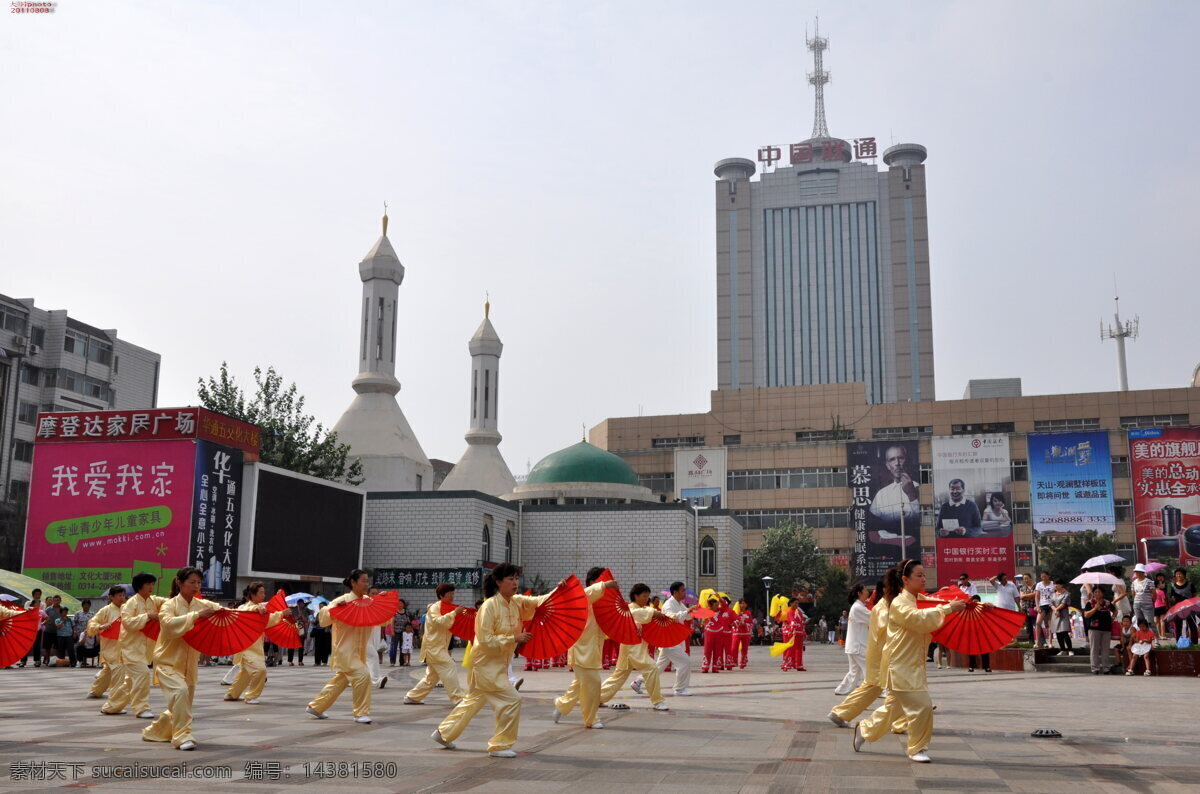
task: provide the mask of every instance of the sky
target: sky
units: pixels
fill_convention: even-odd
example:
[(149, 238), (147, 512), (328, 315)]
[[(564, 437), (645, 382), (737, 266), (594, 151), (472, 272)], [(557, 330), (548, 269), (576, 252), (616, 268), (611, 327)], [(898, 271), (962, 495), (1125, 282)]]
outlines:
[(428, 457), (457, 461), (468, 425), (469, 340), (490, 295), (492, 321), (505, 344), (500, 411), (501, 449), (516, 475), (607, 417), (705, 412), (717, 380), (713, 163), (809, 137), (814, 110), (805, 35), (817, 13), (828, 38), (826, 108), (832, 135), (926, 145), (937, 395), (956, 400), (970, 378), (1022, 377), (1026, 394), (1107, 391), (1116, 387), (1114, 344), (1099, 341), (1100, 322), (1111, 322), (1115, 279), (1124, 315), (1141, 317), (1141, 335), (1128, 349), (1131, 388), (1182, 387), (1198, 362), (1196, 176), (1200, 169), (1195, 44), (1200, 5), (1193, 2), (844, 2), (831, 9), (806, 2), (391, 2), (59, 0), (54, 14), (0, 16), (0, 292), (59, 310), (162, 354), (160, 406), (196, 404), (196, 382), (225, 362), (245, 385), (256, 365), (274, 366), (307, 397), (307, 410), (331, 427), (353, 398), (361, 288), (356, 266), (378, 238), (383, 201), (388, 201), (391, 240), (407, 271), (399, 298), (398, 399)]

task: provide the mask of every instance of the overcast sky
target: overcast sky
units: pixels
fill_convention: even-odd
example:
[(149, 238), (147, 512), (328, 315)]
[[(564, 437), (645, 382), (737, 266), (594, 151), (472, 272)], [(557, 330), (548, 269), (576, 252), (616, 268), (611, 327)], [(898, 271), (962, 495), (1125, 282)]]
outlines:
[[(197, 378), (214, 373), (224, 359), (246, 383), (255, 364), (274, 365), (307, 396), (310, 411), (331, 426), (353, 398), (361, 288), (356, 265), (377, 239), (383, 200), (390, 205), (390, 238), (408, 272), (400, 292), (399, 401), (428, 456), (457, 461), (468, 425), (468, 339), (480, 322), (485, 290), (505, 349), (500, 410), (501, 448), (515, 474), (607, 417), (706, 411), (716, 378), (713, 163), (810, 136), (813, 108), (804, 35), (819, 5), (806, 2), (683, 2), (223, 2), (59, 0), (55, 14), (0, 16), (0, 292), (37, 301), (163, 354), (160, 405), (195, 404)], [(827, 110), (831, 134), (926, 145), (938, 397), (959, 398), (969, 378), (1022, 376), (1026, 394), (1111, 390), (1116, 382), (1113, 345), (1097, 338), (1100, 320), (1111, 321), (1114, 273), (1126, 313), (1142, 315), (1141, 337), (1129, 347), (1132, 388), (1182, 387), (1198, 360), (1197, 175), (1200, 171), (1195, 31), (1200, 27), (1200, 2), (823, 3), (820, 29), (829, 36)]]

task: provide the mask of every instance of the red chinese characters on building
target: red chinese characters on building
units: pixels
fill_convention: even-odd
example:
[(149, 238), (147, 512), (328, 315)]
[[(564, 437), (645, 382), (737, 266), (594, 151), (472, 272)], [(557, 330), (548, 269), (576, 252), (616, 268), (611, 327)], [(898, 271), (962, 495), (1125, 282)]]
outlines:
[[(845, 161), (848, 153), (846, 149), (847, 142), (839, 139), (828, 138), (794, 143), (788, 146), (788, 160), (791, 165), (799, 165), (817, 162), (828, 162)], [(855, 138), (852, 143), (853, 159), (873, 159), (878, 156), (876, 137)], [(765, 145), (758, 149), (757, 160), (769, 169), (783, 160), (781, 146)]]
[(206, 439), (237, 448), (256, 456), (260, 448), (261, 432), (258, 427), (202, 408), (189, 407), (160, 409), (40, 413), (37, 420), (36, 443), (58, 443), (151, 440)]
[(1189, 563), (1200, 559), (1200, 427), (1172, 427), (1159, 429), (1131, 430), (1129, 434), (1129, 448), (1134, 514), (1140, 559), (1149, 563), (1162, 558), (1177, 558)]

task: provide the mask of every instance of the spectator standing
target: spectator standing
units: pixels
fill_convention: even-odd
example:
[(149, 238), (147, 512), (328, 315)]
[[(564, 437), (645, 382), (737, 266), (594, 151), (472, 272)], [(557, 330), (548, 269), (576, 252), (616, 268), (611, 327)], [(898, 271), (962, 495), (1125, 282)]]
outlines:
[(51, 667), (51, 656), (56, 653), (58, 644), (57, 639), (57, 629), (58, 621), (61, 616), (60, 607), (61, 597), (52, 595), (47, 598), (42, 621), (42, 666)]
[(414, 646), (414, 635), (412, 623), (410, 621), (404, 628), (401, 637), (401, 643), (400, 647), (402, 660), (402, 666), (410, 666), (410, 661)]
[(1103, 592), (1099, 587), (1092, 589), (1091, 600), (1084, 610), (1084, 617), (1087, 628), (1090, 657), (1090, 669), (1095, 676), (1108, 671), (1112, 665), (1109, 657), (1112, 635), (1112, 603), (1103, 598)]
[(1166, 638), (1166, 629), (1164, 619), (1165, 614), (1167, 610), (1167, 591), (1166, 575), (1160, 572), (1156, 574), (1155, 579), (1154, 609), (1155, 627), (1157, 635), (1161, 638)]
[(1020, 601), (1020, 611), (1024, 612), (1026, 618), (1025, 623), (1028, 640), (1036, 645), (1036, 622), (1038, 615), (1038, 606), (1037, 602), (1038, 594), (1031, 579), (1018, 575), (1018, 584), (1021, 590)]
[(837, 638), (841, 640), (844, 645), (847, 635), (849, 615), (847, 610), (843, 610), (837, 621)]
[(405, 627), (411, 624), (411, 619), (406, 611), (406, 602), (401, 598), (399, 610), (393, 618), (392, 625), (392, 631), (389, 644), (389, 654), (390, 666), (397, 666), (397, 654), (400, 646), (403, 640), (403, 634)]
[(1074, 655), (1071, 639), (1070, 601), (1070, 594), (1063, 579), (1054, 583), (1054, 591), (1051, 596), (1051, 630), (1056, 634), (1059, 650), (1067, 655)]
[(977, 588), (973, 583), (967, 573), (963, 571), (960, 575), (957, 582), (957, 586), (965, 593), (969, 596), (974, 596), (978, 594)]
[(288, 666), (294, 666), (293, 658), (298, 655), (299, 666), (304, 666), (304, 657), (308, 642), (309, 628), (309, 621), (307, 609), (307, 601), (300, 601), (291, 608), (292, 615), (301, 644), (299, 648), (289, 648), (287, 654)]
[(822, 642), (828, 642), (827, 622), (824, 616), (821, 616), (818, 621), (818, 635), (821, 639)]
[(314, 666), (320, 666), (327, 665), (332, 649), (332, 640), (330, 632), (330, 627), (320, 625), (314, 621), (311, 625), (311, 634), (313, 638), (314, 653)]
[[(1021, 595), (1018, 585), (1008, 581), (1006, 573), (1002, 571), (988, 581), (996, 588), (996, 606), (1002, 608), (1019, 612), (1018, 601)], [(1017, 579), (1023, 578), (1018, 574)]]
[(73, 623), (74, 637), (76, 641), (75, 652), (80, 667), (91, 667), (87, 660), (98, 657), (99, 653), (99, 644), (97, 638), (87, 634), (87, 626), (94, 614), (91, 608), (91, 600), (82, 600), (80, 609), (73, 615)]
[(1113, 585), (1113, 590), (1112, 603), (1119, 618), (1128, 615), (1132, 616), (1132, 600), (1128, 590), (1124, 575), (1124, 570), (1123, 566), (1114, 566), (1109, 566), (1109, 572), (1114, 576), (1121, 580), (1121, 583)]
[[(1188, 580), (1186, 568), (1179, 567), (1174, 570), (1174, 578), (1168, 590), (1168, 600), (1171, 606), (1188, 599), (1195, 597), (1195, 590)], [(1196, 626), (1192, 619), (1184, 617), (1173, 620), (1176, 639), (1190, 634), (1191, 641), (1195, 642), (1197, 638), (1197, 631)]]
[(1133, 610), (1134, 624), (1143, 627), (1152, 628), (1155, 623), (1154, 613), (1155, 583), (1145, 575), (1145, 565), (1138, 563), (1134, 569), (1134, 579), (1132, 583)]
[(58, 610), (58, 617), (54, 620), (56, 657), (61, 660), (66, 660), (70, 666), (74, 666), (76, 662), (74, 621), (71, 617), (67, 608), (60, 606)]
[(1052, 597), (1055, 591), (1055, 587), (1048, 572), (1043, 570), (1040, 575), (1040, 581), (1035, 585), (1034, 589), (1037, 596), (1037, 615), (1035, 625), (1035, 648), (1050, 648), (1051, 619), (1053, 614), (1052, 605)]

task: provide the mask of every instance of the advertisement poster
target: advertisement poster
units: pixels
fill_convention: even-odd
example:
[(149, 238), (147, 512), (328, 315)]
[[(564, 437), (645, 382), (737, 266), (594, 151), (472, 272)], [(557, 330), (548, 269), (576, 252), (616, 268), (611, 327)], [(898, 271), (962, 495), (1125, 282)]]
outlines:
[(936, 437), (932, 439), (932, 472), (934, 493), (936, 550), (939, 582), (952, 581), (964, 571), (973, 579), (987, 579), (1003, 570), (1011, 576), (1014, 570), (1014, 545), (1011, 515), (1011, 465), (1008, 435), (988, 435)]
[(851, 562), (852, 581), (876, 581), (891, 567), (903, 559), (921, 556), (921, 514), (919, 494), (920, 470), (917, 442), (895, 442), (874, 441), (847, 444), (847, 464), (853, 500), (850, 509), (850, 523), (855, 532), (855, 542)]
[(1150, 562), (1163, 558), (1179, 558), (1187, 565), (1200, 561), (1200, 428), (1193, 427), (1133, 429), (1129, 431), (1129, 456), (1139, 560)]
[(197, 443), (195, 474), (196, 499), (192, 525), (192, 565), (205, 572), (201, 596), (209, 599), (225, 601), (236, 597), (237, 556), (239, 540), (241, 493), (243, 470), (242, 451), (207, 441)]
[(1080, 531), (1093, 530), (1101, 534), (1113, 534), (1116, 528), (1110, 451), (1107, 431), (1028, 435), (1028, 441), (1031, 517), (1035, 540), (1068, 537)]
[(677, 498), (684, 500), (690, 505), (706, 508), (720, 508), (724, 506), (727, 477), (727, 449), (722, 448), (704, 448), (676, 449), (674, 460), (674, 476)]

